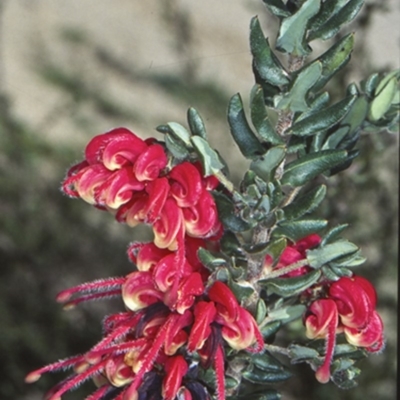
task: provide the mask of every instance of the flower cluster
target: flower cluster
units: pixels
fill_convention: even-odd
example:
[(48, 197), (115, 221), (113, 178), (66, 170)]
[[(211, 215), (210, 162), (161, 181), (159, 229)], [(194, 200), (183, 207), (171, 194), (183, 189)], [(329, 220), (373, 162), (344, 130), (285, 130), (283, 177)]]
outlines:
[[(162, 145), (153, 139), (143, 141), (128, 130), (120, 128), (94, 138), (86, 147), (85, 160), (71, 168), (63, 185), (64, 191), (71, 196), (80, 197), (99, 208), (114, 212), (118, 221), (123, 221), (133, 226), (141, 222), (153, 225), (154, 242), (132, 244), (128, 250), (129, 257), (136, 267), (135, 271), (124, 277), (93, 281), (65, 290), (56, 299), (67, 307), (73, 307), (81, 302), (110, 297), (121, 297), (127, 311), (109, 316), (103, 322), (104, 338), (86, 353), (44, 367), (30, 373), (25, 380), (32, 383), (44, 373), (73, 368), (74, 373), (51, 390), (47, 399), (58, 400), (66, 392), (73, 389), (91, 377), (99, 388), (87, 400), (113, 399), (117, 400), (156, 399), (210, 399), (210, 392), (215, 392), (219, 400), (225, 399), (225, 347), (259, 353), (264, 349), (263, 338), (252, 315), (240, 305), (232, 292), (226, 284), (213, 278), (197, 257), (198, 249), (216, 246), (216, 235), (221, 229), (214, 201), (208, 190), (217, 186), (217, 180), (201, 177), (199, 165), (185, 162), (169, 168), (166, 154)], [(200, 370), (215, 369), (216, 388), (211, 388), (198, 377)]]
[(319, 382), (324, 383), (328, 382), (330, 378), (330, 366), (334, 351), (336, 334), (344, 332), (347, 341), (353, 345), (366, 348), (368, 352), (379, 352), (383, 347), (383, 322), (375, 309), (376, 305), (376, 293), (374, 288), (368, 280), (359, 276), (343, 277), (329, 285), (326, 297), (314, 301), (310, 306), (305, 321), (307, 338), (326, 338), (326, 349), (325, 360), (316, 372), (316, 377)]
[[(309, 305), (305, 316), (306, 336), (311, 339), (324, 338), (326, 342), (325, 360), (316, 372), (316, 377), (319, 382), (324, 383), (328, 382), (330, 378), (330, 367), (333, 357), (337, 334), (344, 333), (347, 342), (355, 346), (365, 348), (370, 352), (376, 352), (381, 350), (383, 346), (383, 322), (375, 309), (377, 297), (373, 286), (367, 279), (354, 275), (350, 277), (343, 277), (333, 282), (326, 280), (318, 283), (303, 293), (305, 300)], [(317, 234), (312, 234), (286, 247), (273, 270), (282, 269), (305, 259), (307, 250), (317, 247), (321, 242), (321, 238)], [(306, 265), (282, 275), (282, 277), (295, 277), (305, 274), (311, 270), (310, 266)], [(263, 268), (272, 271), (272, 258), (267, 255)], [(313, 297), (318, 297), (314, 300), (309, 300)]]
[(171, 168), (168, 164), (168, 158), (163, 144), (151, 138), (144, 141), (126, 128), (117, 128), (95, 137), (87, 145), (85, 151), (85, 160), (73, 166), (68, 172), (62, 187), (65, 193), (73, 197), (78, 197), (97, 207), (114, 213), (117, 221), (126, 223), (133, 227), (141, 223), (152, 224), (156, 247), (176, 250), (178, 246), (178, 239), (185, 234), (196, 237), (211, 237), (220, 229), (215, 203), (209, 191), (218, 186), (218, 182), (214, 177), (202, 178), (200, 165), (196, 163), (184, 162)]

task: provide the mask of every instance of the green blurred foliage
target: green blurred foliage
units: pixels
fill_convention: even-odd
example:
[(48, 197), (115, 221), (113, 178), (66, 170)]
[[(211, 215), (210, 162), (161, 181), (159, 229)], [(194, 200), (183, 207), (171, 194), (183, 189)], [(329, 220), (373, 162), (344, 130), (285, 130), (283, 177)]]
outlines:
[[(2, 92), (0, 99), (0, 355), (0, 399), (38, 399), (59, 377), (45, 377), (36, 385), (24, 385), (23, 378), (29, 371), (54, 360), (82, 352), (92, 346), (101, 335), (100, 323), (104, 315), (122, 308), (118, 301), (86, 305), (65, 313), (54, 299), (57, 292), (78, 283), (103, 277), (124, 275), (131, 270), (124, 251), (131, 240), (150, 238), (146, 229), (129, 229), (114, 222), (110, 216), (78, 201), (74, 201), (61, 194), (59, 186), (66, 170), (81, 154), (83, 150), (72, 143), (69, 147), (52, 145), (42, 138), (37, 127), (27, 126), (17, 118), (12, 105), (12, 94)], [(328, 189), (328, 198), (320, 213), (333, 224), (349, 222), (347, 237), (359, 245), (369, 260), (360, 272), (376, 284), (379, 295), (378, 307), (386, 324), (387, 347), (383, 354), (369, 357), (360, 364), (362, 371), (359, 388), (349, 391), (341, 391), (332, 384), (321, 385), (315, 380), (313, 372), (305, 365), (290, 366), (297, 376), (279, 389), (289, 399), (359, 400), (364, 399), (390, 400), (394, 398), (396, 364), (397, 290), (398, 142), (394, 136), (383, 133), (378, 136), (365, 136), (361, 141), (361, 154), (350, 169), (334, 178)], [(88, 37), (85, 31), (63, 29), (58, 39), (66, 46), (91, 54), (94, 63), (108, 74), (120, 77), (133, 89), (138, 82), (157, 88), (182, 109), (183, 121), (188, 102), (200, 109), (211, 125), (226, 120), (226, 108), (230, 94), (216, 83), (199, 78), (194, 63), (189, 60), (196, 55), (191, 35), (186, 33), (184, 45), (179, 42), (182, 32), (190, 32), (191, 28), (187, 13), (180, 13), (174, 1), (168, 1), (160, 12), (167, 28), (176, 34), (171, 48), (187, 57), (188, 61), (173, 73), (142, 73)], [(50, 58), (39, 56), (34, 62), (36, 73), (60, 92), (60, 99), (55, 111), (45, 122), (47, 130), (60, 115), (67, 116), (88, 140), (94, 133), (92, 126), (97, 117), (111, 124), (143, 121), (142, 111), (134, 109), (111, 96), (91, 81), (90, 73), (78, 73), (71, 66), (59, 64)], [(371, 14), (382, 9), (379, 1), (365, 8), (358, 22), (358, 46), (351, 63), (362, 67), (362, 74), (370, 73), (373, 60), (366, 60), (366, 45), (359, 30), (368, 29)], [(346, 83), (346, 69), (330, 87), (343, 93)], [(231, 163), (233, 179), (237, 181), (241, 174), (240, 163)], [(64, 398), (69, 399), (84, 398), (84, 389)], [(216, 136), (214, 143), (226, 143), (227, 139)], [(93, 109), (90, 115), (82, 111), (89, 106)]]

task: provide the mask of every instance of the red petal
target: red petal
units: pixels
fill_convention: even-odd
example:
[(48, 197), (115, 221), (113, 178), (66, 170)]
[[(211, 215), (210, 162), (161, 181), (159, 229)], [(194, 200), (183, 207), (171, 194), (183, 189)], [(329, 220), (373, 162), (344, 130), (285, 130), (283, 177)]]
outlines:
[(127, 276), (127, 280), (122, 286), (122, 298), (127, 308), (133, 311), (141, 309), (159, 301), (163, 298), (163, 294), (158, 290), (154, 286), (153, 280), (150, 272), (133, 272)]
[(182, 345), (186, 343), (188, 336), (184, 328), (192, 324), (193, 320), (192, 312), (188, 310), (178, 318), (175, 324), (169, 326), (167, 330), (165, 339), (164, 344), (164, 352), (168, 355), (173, 355)]
[(144, 189), (144, 184), (138, 181), (130, 168), (125, 167), (112, 173), (106, 181), (96, 189), (95, 196), (96, 203), (100, 205), (104, 205), (110, 208), (115, 209), (119, 208), (123, 204), (127, 203), (132, 197), (133, 193)]
[(185, 162), (176, 166), (170, 171), (169, 176), (171, 180), (171, 194), (175, 199), (179, 207), (187, 207), (194, 206), (198, 201), (203, 190), (200, 175), (197, 169), (190, 162)]
[(220, 281), (216, 281), (210, 289), (208, 293), (209, 299), (216, 303), (217, 303), (218, 317), (218, 322), (227, 323), (231, 323), (235, 321), (237, 317), (239, 308), (240, 307), (235, 296), (234, 295), (227, 285)]
[(196, 237), (208, 237), (214, 234), (219, 226), (216, 206), (213, 198), (210, 193), (205, 190), (204, 189), (196, 205), (191, 207), (183, 208), (183, 213), (186, 232), (190, 235)]
[(137, 158), (147, 147), (144, 141), (126, 128), (117, 128), (105, 133), (94, 137), (88, 144), (85, 150), (85, 157), (89, 164), (102, 163), (110, 170), (115, 170), (129, 163), (133, 164)]
[(374, 352), (381, 350), (383, 346), (383, 323), (378, 313), (374, 310), (372, 317), (367, 325), (364, 329), (360, 330), (345, 327), (344, 331), (347, 341), (351, 344), (356, 346), (370, 348), (366, 350)]
[(146, 223), (152, 223), (160, 217), (161, 210), (163, 209), (164, 205), (169, 193), (170, 187), (167, 178), (159, 178), (147, 184), (146, 191), (149, 195), (148, 201), (145, 208), (146, 218)]
[(167, 157), (165, 153), (164, 148), (159, 144), (154, 144), (149, 146), (146, 150), (142, 152), (135, 163), (134, 167), (134, 171), (136, 176), (139, 181), (145, 181), (152, 180), (156, 179), (159, 175), (161, 170), (167, 165)]
[(338, 281), (333, 282), (329, 290), (329, 296), (336, 302), (341, 321), (344, 326), (357, 329), (363, 329), (367, 324), (372, 316), (373, 308), (369, 297), (362, 287), (350, 278), (346, 277), (342, 277)]
[(164, 257), (172, 253), (165, 249), (158, 248), (155, 244), (151, 242), (143, 245), (138, 252), (135, 261), (137, 267), (139, 271), (148, 271), (153, 270), (156, 264)]
[(173, 251), (177, 249), (178, 245), (178, 235), (183, 235), (183, 222), (182, 211), (177, 205), (174, 199), (168, 198), (165, 203), (159, 219), (153, 223), (153, 231), (155, 236), (154, 241), (155, 245), (160, 248), (167, 248)]
[(321, 242), (321, 238), (319, 235), (315, 234), (311, 234), (296, 242), (294, 247), (295, 247), (304, 257), (306, 253), (306, 250), (314, 248), (318, 246)]
[(138, 192), (134, 194), (129, 202), (120, 206), (117, 212), (115, 217), (118, 222), (124, 222), (129, 226), (133, 227), (145, 221), (146, 215), (145, 211), (148, 200), (148, 195), (143, 192)]
[(166, 375), (162, 383), (162, 395), (164, 400), (173, 400), (176, 396), (179, 389), (182, 383), (182, 380), (188, 369), (188, 365), (182, 355), (177, 355), (168, 359), (164, 367)]
[(179, 286), (177, 294), (177, 301), (175, 307), (178, 313), (183, 314), (186, 310), (192, 306), (195, 300), (196, 296), (203, 294), (204, 290), (202, 279), (200, 273), (194, 272), (184, 279)]
[(338, 313), (337, 309), (336, 304), (333, 300), (329, 299), (321, 299), (313, 302), (308, 310), (309, 315), (307, 316), (305, 321), (306, 329), (306, 336), (311, 339), (320, 338), (324, 338), (328, 334), (329, 328), (331, 321), (335, 321), (336, 327), (338, 324)]
[(214, 303), (210, 302), (200, 301), (195, 305), (194, 310), (194, 317), (195, 319), (189, 336), (187, 348), (188, 352), (191, 353), (201, 348), (211, 332), (210, 325), (214, 321), (216, 314), (216, 309)]

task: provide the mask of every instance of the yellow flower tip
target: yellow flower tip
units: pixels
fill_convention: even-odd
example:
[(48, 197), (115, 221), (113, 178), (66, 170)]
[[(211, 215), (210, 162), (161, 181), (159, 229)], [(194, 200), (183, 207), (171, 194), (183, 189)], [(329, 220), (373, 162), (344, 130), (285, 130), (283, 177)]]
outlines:
[(74, 303), (70, 302), (68, 303), (66, 303), (63, 307), (63, 309), (67, 311), (68, 310), (74, 309), (77, 306)]
[(88, 369), (90, 365), (88, 362), (84, 361), (81, 362), (76, 364), (73, 369), (74, 369), (74, 372), (78, 374), (82, 373)]
[(39, 380), (41, 376), (41, 374), (35, 371), (34, 371), (30, 373), (25, 377), (25, 382), (28, 383), (33, 383)]

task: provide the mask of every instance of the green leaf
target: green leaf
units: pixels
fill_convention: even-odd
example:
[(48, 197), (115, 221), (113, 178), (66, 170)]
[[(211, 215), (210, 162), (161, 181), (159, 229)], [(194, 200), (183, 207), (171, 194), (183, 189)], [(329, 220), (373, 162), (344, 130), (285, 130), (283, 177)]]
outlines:
[(268, 42), (263, 33), (257, 16), (251, 19), (250, 30), (250, 47), (253, 58), (254, 66), (262, 79), (271, 84), (276, 86), (285, 85), (289, 83), (288, 77), (285, 71), (271, 49)]
[(320, 0), (306, 0), (297, 11), (296, 13), (289, 17), (283, 18), (280, 28), (278, 37), (276, 43), (276, 48), (285, 53), (289, 53), (295, 56), (305, 56), (311, 51), (305, 40), (308, 21), (319, 11), (320, 5)]
[(170, 133), (166, 133), (165, 136), (165, 140), (166, 146), (169, 152), (176, 158), (180, 160), (181, 160), (185, 159), (189, 157), (189, 152), (188, 150), (182, 141), (176, 138), (172, 135)]
[(354, 34), (350, 33), (342, 38), (336, 43), (327, 51), (317, 59), (322, 65), (322, 69), (321, 76), (313, 87), (313, 91), (316, 92), (320, 90), (331, 78), (335, 74), (339, 71), (349, 62), (353, 48), (354, 42)]
[(303, 112), (309, 109), (306, 99), (309, 91), (314, 85), (320, 77), (322, 70), (322, 64), (318, 61), (316, 61), (299, 72), (291, 86), (290, 91), (274, 98), (275, 107), (282, 110), (289, 110), (295, 112)]
[(282, 144), (285, 142), (276, 132), (269, 121), (269, 120), (264, 101), (264, 95), (262, 87), (259, 85), (255, 85), (252, 90), (250, 103), (251, 117), (252, 122), (257, 132), (263, 140), (273, 145)]
[(267, 312), (267, 307), (265, 302), (263, 299), (259, 299), (257, 303), (256, 309), (256, 313), (255, 318), (258, 325), (259, 325), (262, 323), (266, 316)]
[(301, 304), (295, 304), (297, 305), (293, 305), (280, 308), (276, 310), (270, 311), (268, 315), (270, 318), (276, 321), (280, 321), (283, 323), (281, 324), (286, 324), (294, 320), (300, 319), (306, 310), (306, 306)]
[(369, 112), (369, 119), (373, 121), (377, 121), (382, 118), (389, 109), (395, 96), (398, 91), (398, 82), (395, 76), (389, 80), (383, 88), (379, 91), (379, 85), (377, 89), (378, 94), (372, 101)]
[(292, 220), (297, 219), (308, 213), (309, 213), (316, 209), (324, 198), (326, 194), (326, 185), (321, 185), (316, 187), (294, 201), (289, 205), (284, 208), (285, 216), (288, 220)]
[(272, 383), (279, 382), (289, 379), (293, 374), (287, 369), (282, 369), (278, 371), (265, 371), (260, 369), (254, 366), (252, 370), (246, 370), (242, 372), (243, 378), (253, 383), (260, 384), (268, 384)]
[(259, 284), (267, 289), (268, 289), (268, 293), (274, 293), (280, 296), (285, 298), (290, 297), (297, 295), (301, 293), (317, 282), (321, 275), (321, 271), (316, 270), (307, 274), (296, 277), (286, 278), (277, 278), (268, 280), (268, 279), (259, 280)]
[(304, 220), (290, 221), (286, 221), (279, 223), (278, 227), (274, 229), (273, 234), (275, 236), (283, 236), (288, 238), (294, 242), (310, 234), (319, 232), (327, 226), (327, 220), (317, 219), (302, 219)]
[(281, 185), (301, 186), (308, 182), (322, 173), (340, 164), (346, 160), (347, 156), (347, 151), (343, 150), (325, 150), (317, 153), (311, 153), (286, 165), (281, 181)]
[(342, 268), (344, 267), (349, 268), (356, 267), (362, 264), (366, 261), (366, 258), (362, 255), (360, 250), (352, 254), (347, 256), (341, 257), (338, 259), (334, 261), (329, 263), (329, 265), (333, 268)]
[(314, 349), (300, 345), (292, 344), (288, 346), (289, 357), (293, 360), (290, 361), (293, 363), (299, 363), (319, 357), (319, 353)]
[(258, 393), (251, 392), (253, 393), (251, 394), (242, 395), (238, 396), (228, 397), (229, 400), (280, 400), (281, 396), (279, 392), (278, 392), (274, 389), (263, 389), (263, 391)]
[(266, 182), (270, 181), (275, 170), (280, 164), (284, 158), (286, 154), (286, 148), (283, 146), (275, 146), (270, 149), (263, 155), (253, 160), (250, 165), (250, 169), (253, 171)]
[(211, 148), (206, 140), (199, 136), (192, 136), (190, 140), (194, 148), (200, 159), (202, 164), (205, 177), (216, 174), (219, 171), (224, 168), (224, 164), (220, 160), (218, 154)]
[(261, 328), (261, 333), (264, 339), (264, 340), (271, 337), (273, 335), (281, 328), (282, 324), (283, 323), (279, 320), (275, 320), (267, 324)]
[(220, 241), (220, 244), (222, 252), (230, 257), (240, 257), (244, 255), (243, 251), (241, 247), (241, 244), (234, 233), (230, 231), (225, 231)]
[(326, 244), (331, 242), (338, 238), (338, 236), (350, 225), (348, 224), (342, 224), (337, 226), (330, 229), (322, 238), (320, 245), (320, 247), (324, 247)]
[(342, 0), (324, 0), (321, 4), (320, 10), (319, 11), (315, 16), (310, 19), (309, 24), (309, 28), (315, 30), (320, 27), (324, 25), (335, 12), (335, 8), (337, 8), (339, 3), (344, 1)]
[(278, 17), (284, 18), (285, 17), (289, 17), (291, 14), (288, 10), (285, 4), (282, 0), (263, 0), (264, 3), (268, 10), (274, 15)]
[(310, 30), (306, 41), (311, 41), (318, 38), (325, 40), (329, 39), (337, 33), (341, 28), (341, 26), (353, 20), (360, 10), (365, 0), (350, 0), (342, 7), (343, 1), (339, 3), (340, 7), (336, 7), (336, 9), (329, 19), (322, 24), (318, 26), (318, 24), (315, 28), (310, 23)]
[(274, 261), (278, 259), (284, 250), (287, 246), (287, 241), (285, 237), (279, 237), (279, 238), (271, 240), (266, 249), (265, 248), (265, 252), (271, 256), (273, 260)]
[(272, 356), (269, 352), (266, 352), (262, 354), (256, 354), (252, 355), (250, 360), (253, 365), (260, 369), (264, 371), (281, 371), (285, 369), (286, 368), (279, 360)]
[(239, 217), (235, 212), (235, 206), (232, 200), (225, 195), (221, 193), (213, 191), (212, 193), (216, 203), (219, 218), (222, 222), (224, 224), (225, 228), (234, 232), (242, 232), (247, 230), (251, 228), (251, 225)]
[(239, 303), (241, 303), (245, 300), (249, 298), (255, 293), (255, 289), (254, 288), (251, 284), (246, 281), (242, 281), (236, 282), (232, 279), (230, 279), (228, 285), (229, 287), (232, 291)]
[(378, 84), (379, 80), (379, 75), (378, 73), (374, 73), (365, 80), (361, 81), (360, 85), (362, 90), (371, 98), (373, 95)]
[(188, 110), (187, 114), (187, 118), (188, 122), (192, 135), (199, 136), (205, 140), (207, 140), (207, 135), (205, 125), (203, 120), (198, 112), (195, 108), (191, 107)]
[(353, 105), (357, 98), (355, 95), (344, 99), (335, 104), (309, 116), (303, 119), (299, 122), (295, 121), (291, 128), (286, 131), (287, 135), (307, 136), (312, 135), (318, 132), (329, 128), (341, 121)]
[(230, 100), (228, 108), (228, 121), (232, 135), (240, 150), (245, 157), (251, 159), (263, 154), (265, 150), (256, 136), (251, 129), (247, 121), (243, 108), (242, 100), (239, 94), (235, 94)]
[(175, 122), (169, 122), (167, 125), (169, 128), (172, 135), (183, 142), (188, 148), (192, 148), (191, 144), (190, 139), (191, 136), (187, 129), (181, 125)]
[(213, 273), (217, 267), (223, 265), (227, 264), (226, 260), (220, 257), (215, 256), (210, 252), (207, 250), (203, 248), (199, 248), (197, 255), (202, 264), (209, 270)]
[(338, 258), (354, 253), (358, 250), (358, 247), (354, 244), (346, 240), (339, 240), (335, 242), (319, 248), (306, 251), (307, 259), (310, 266), (314, 268), (320, 268), (324, 265)]

